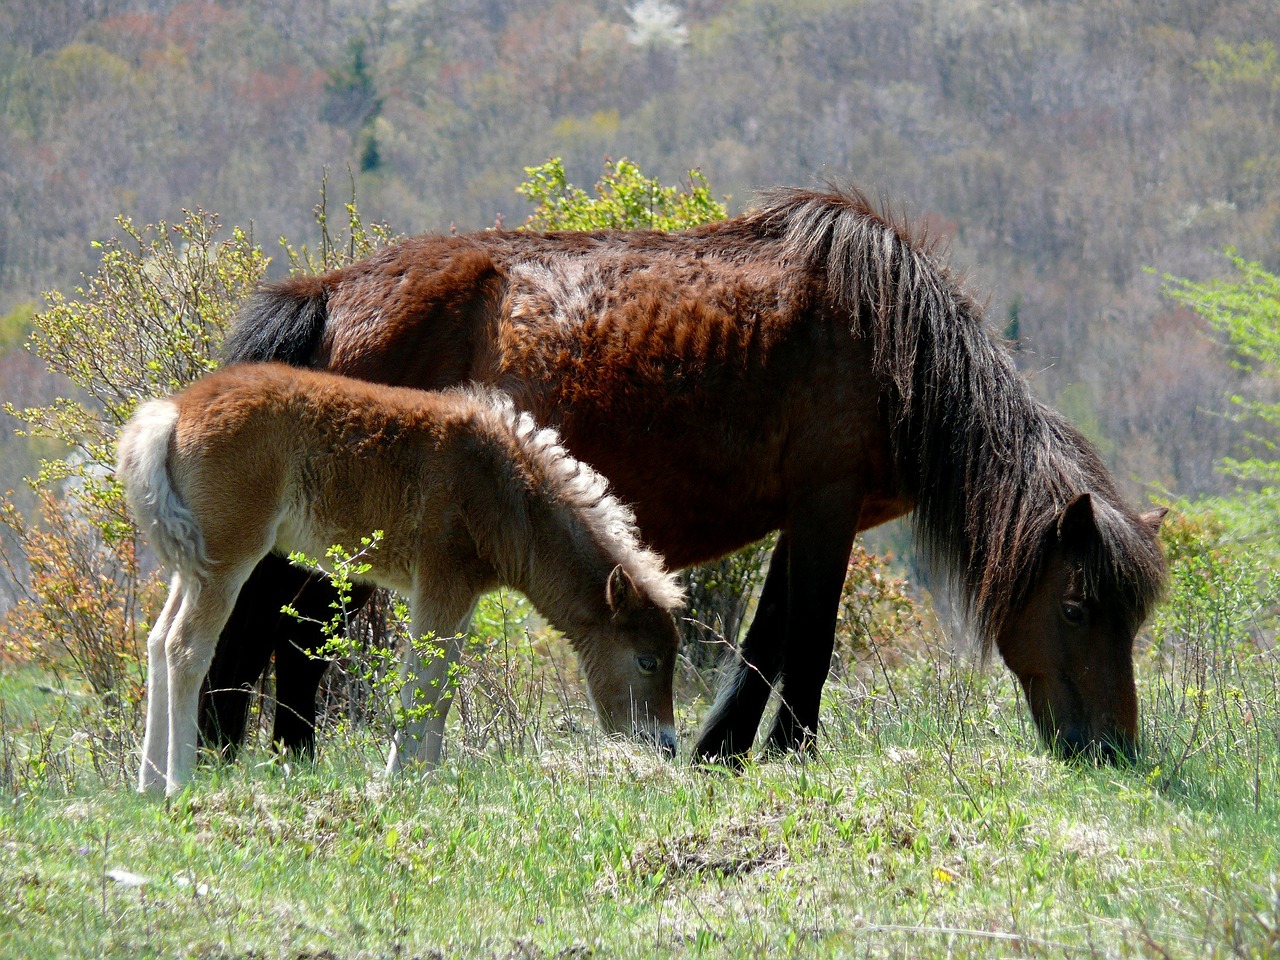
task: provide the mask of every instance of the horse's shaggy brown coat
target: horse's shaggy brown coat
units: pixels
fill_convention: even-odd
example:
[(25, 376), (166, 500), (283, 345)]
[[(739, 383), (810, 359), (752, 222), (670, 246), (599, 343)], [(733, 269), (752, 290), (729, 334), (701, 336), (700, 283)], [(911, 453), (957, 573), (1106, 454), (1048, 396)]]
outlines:
[[(1093, 745), (1108, 753), (1137, 737), (1130, 643), (1165, 578), (1153, 516), (1142, 518), (1124, 504), (1095, 451), (1073, 427), (1034, 398), (1007, 354), (984, 329), (981, 310), (927, 243), (907, 226), (874, 210), (860, 195), (787, 190), (774, 193), (747, 215), (680, 234), (613, 232), (541, 234), (510, 232), (413, 238), (343, 270), (268, 287), (250, 304), (227, 342), (230, 359), (281, 359), (381, 381), (431, 387), (471, 380), (499, 384), (522, 408), (559, 427), (569, 448), (609, 477), (620, 497), (633, 505), (645, 538), (677, 567), (716, 557), (778, 529), (782, 533), (740, 661), (701, 734), (700, 755), (736, 755), (750, 747), (770, 685), (781, 677), (784, 704), (770, 738), (779, 747), (797, 747), (813, 734), (848, 550), (856, 532), (912, 510), (917, 534), (938, 567), (950, 575), (987, 644), (995, 644), (1022, 681), (1042, 732), (1070, 750)], [(264, 576), (264, 598), (277, 593)]]

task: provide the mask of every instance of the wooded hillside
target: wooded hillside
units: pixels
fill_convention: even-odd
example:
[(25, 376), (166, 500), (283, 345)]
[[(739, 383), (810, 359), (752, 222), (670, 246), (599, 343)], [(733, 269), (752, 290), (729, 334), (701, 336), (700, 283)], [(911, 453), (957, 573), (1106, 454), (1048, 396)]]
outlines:
[[(0, 12), (0, 313), (37, 300), (41, 289), (68, 289), (97, 259), (90, 242), (112, 234), (117, 213), (139, 222), (179, 219), (183, 207), (217, 211), (225, 224), (249, 225), (270, 253), (277, 237), (307, 238), (323, 168), (344, 193), (350, 167), (362, 213), (406, 232), (522, 223), (529, 206), (512, 191), (528, 165), (563, 155), (571, 180), (588, 186), (607, 157), (626, 156), (668, 183), (696, 165), (737, 213), (763, 185), (850, 182), (888, 198), (950, 242), (954, 261), (989, 299), (992, 321), (1018, 341), (1022, 363), (1041, 393), (1094, 436), (1124, 479), (1190, 495), (1223, 487), (1213, 463), (1232, 449), (1235, 427), (1220, 415), (1241, 378), (1191, 313), (1160, 295), (1160, 273), (1205, 278), (1230, 271), (1226, 245), (1274, 270), (1280, 263), (1280, 21), (1271, 0), (1178, 0), (1163, 4), (864, 0), (692, 0), (686, 4), (615, 0), (328, 0), (324, 3), (7, 0)], [(14, 368), (6, 368), (5, 398), (24, 390)]]

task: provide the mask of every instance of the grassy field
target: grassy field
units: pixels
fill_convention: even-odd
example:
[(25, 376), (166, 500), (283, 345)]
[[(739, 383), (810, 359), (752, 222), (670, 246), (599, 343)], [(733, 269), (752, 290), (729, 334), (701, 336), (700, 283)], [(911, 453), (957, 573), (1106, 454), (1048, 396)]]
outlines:
[(1140, 660), (1146, 747), (1140, 763), (1125, 769), (1055, 762), (1040, 749), (1007, 673), (929, 649), (897, 668), (855, 674), (829, 688), (821, 750), (806, 760), (765, 761), (742, 772), (700, 771), (600, 739), (574, 689), (547, 698), (522, 744), (491, 736), (482, 745), (459, 724), (444, 768), (387, 785), (379, 777), (380, 743), (357, 732), (328, 738), (314, 765), (287, 764), (259, 749), (235, 765), (201, 767), (195, 787), (170, 802), (139, 798), (130, 788), (136, 744), (127, 735), (94, 735), (96, 699), (60, 693), (57, 681), (26, 667), (0, 676), (3, 734), (0, 750), (0, 953), (6, 957), (449, 958), (976, 956), (1262, 957), (1280, 952), (1280, 658), (1274, 652), (1200, 650), (1196, 655), (1148, 650)]

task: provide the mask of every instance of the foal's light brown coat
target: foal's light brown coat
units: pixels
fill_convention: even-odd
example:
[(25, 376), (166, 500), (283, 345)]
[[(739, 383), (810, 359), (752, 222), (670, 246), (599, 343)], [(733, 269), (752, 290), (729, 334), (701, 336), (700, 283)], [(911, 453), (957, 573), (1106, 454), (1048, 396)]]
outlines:
[(501, 394), (459, 390), (431, 393), (379, 386), (268, 363), (234, 367), (209, 376), (178, 395), (142, 405), (124, 431), (119, 447), (119, 474), (140, 524), (173, 578), (170, 596), (149, 640), (148, 715), (139, 788), (177, 790), (189, 780), (195, 757), (197, 692), (244, 579), (267, 552), (298, 550), (317, 558), (333, 543), (351, 547), (377, 529), (384, 533), (366, 578), (409, 597), (416, 635), (434, 634), (445, 651), (423, 670), (407, 653), (405, 699), (435, 708), (398, 734), (387, 770), (396, 771), (406, 757), (434, 764), (439, 758), (449, 697), (447, 679), (479, 594), (502, 584), (522, 590), (548, 619), (574, 639), (597, 712), (606, 730), (654, 737), (668, 750), (675, 749), (671, 681), (678, 640), (672, 612), (680, 592), (656, 555), (640, 547), (630, 512), (610, 495), (601, 476), (566, 454), (553, 430), (541, 430)]

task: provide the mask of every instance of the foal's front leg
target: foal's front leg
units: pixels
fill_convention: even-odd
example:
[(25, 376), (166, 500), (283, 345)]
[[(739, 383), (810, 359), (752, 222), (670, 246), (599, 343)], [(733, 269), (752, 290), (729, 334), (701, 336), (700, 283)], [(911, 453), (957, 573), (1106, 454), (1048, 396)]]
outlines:
[(391, 777), (412, 763), (430, 769), (438, 765), (442, 751), (446, 721), (453, 697), (453, 669), (460, 659), (475, 605), (473, 601), (462, 617), (434, 614), (423, 609), (426, 605), (421, 602), (415, 605), (413, 621), (415, 638), (432, 637), (431, 642), (440, 648), (439, 654), (424, 664), (412, 642), (406, 650), (402, 661), (400, 699), (405, 718), (391, 745), (386, 774)]

